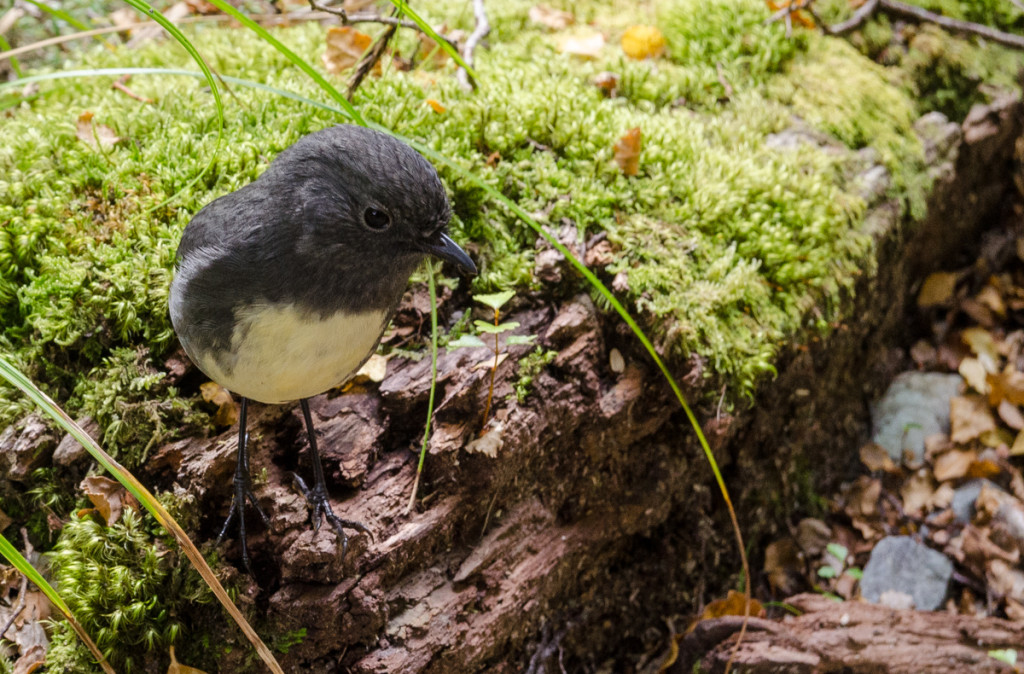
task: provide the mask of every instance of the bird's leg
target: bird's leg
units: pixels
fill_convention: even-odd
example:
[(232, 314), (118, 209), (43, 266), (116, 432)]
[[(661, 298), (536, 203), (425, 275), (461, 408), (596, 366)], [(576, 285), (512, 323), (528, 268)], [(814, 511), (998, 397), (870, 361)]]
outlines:
[(248, 435), (246, 431), (247, 405), (247, 398), (241, 397), (239, 423), (239, 432), (236, 469), (233, 481), (234, 492), (228, 516), (217, 539), (218, 546), (224, 538), (232, 521), (237, 517), (239, 524), (239, 540), (241, 547), (243, 564), (250, 575), (253, 575), (247, 544), (244, 510), (246, 499), (252, 504), (268, 529), (272, 528), (269, 519), (261, 507), (251, 487), (249, 461), (247, 447), (247, 441)]
[(332, 525), (342, 544), (342, 561), (347, 551), (348, 537), (344, 531), (344, 527), (357, 530), (372, 536), (367, 528), (361, 523), (340, 518), (335, 515), (328, 499), (323, 469), (319, 455), (312, 419), (307, 399), (301, 399), (300, 404), (304, 418), (310, 446), (310, 454), (314, 477), (314, 485), (310, 490), (300, 476), (294, 474), (294, 481), (312, 508), (311, 519), (314, 531), (318, 531), (322, 516)]

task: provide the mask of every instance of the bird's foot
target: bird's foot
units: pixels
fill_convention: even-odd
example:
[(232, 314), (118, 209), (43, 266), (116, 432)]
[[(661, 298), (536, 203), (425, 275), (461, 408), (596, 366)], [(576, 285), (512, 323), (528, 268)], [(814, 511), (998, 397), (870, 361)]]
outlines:
[(247, 544), (245, 513), (245, 505), (246, 501), (250, 502), (266, 527), (272, 529), (271, 522), (259, 503), (247, 478), (240, 479), (237, 475), (234, 482), (234, 493), (228, 515), (217, 539), (218, 545), (223, 541), (232, 522), (237, 517), (238, 521), (239, 541), (241, 549), (243, 563), (248, 573), (252, 576), (253, 572)]
[(311, 521), (314, 531), (318, 531), (321, 523), (321, 517), (331, 524), (341, 542), (342, 549), (341, 558), (343, 562), (347, 549), (349, 536), (345, 533), (344, 528), (353, 529), (368, 535), (373, 539), (372, 534), (366, 526), (359, 522), (339, 518), (334, 512), (327, 497), (326, 490), (322, 484), (315, 485), (311, 490), (298, 474), (293, 474), (293, 481), (298, 490), (303, 494), (311, 508)]

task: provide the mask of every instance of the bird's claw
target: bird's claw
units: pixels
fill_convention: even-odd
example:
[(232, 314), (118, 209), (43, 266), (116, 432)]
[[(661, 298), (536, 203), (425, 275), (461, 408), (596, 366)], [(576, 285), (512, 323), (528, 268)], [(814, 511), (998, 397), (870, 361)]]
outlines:
[(251, 487), (247, 478), (240, 479), (236, 476), (234, 493), (227, 517), (217, 538), (217, 545), (220, 545), (225, 537), (232, 522), (237, 516), (239, 525), (239, 540), (243, 563), (248, 573), (254, 575), (248, 550), (247, 542), (245, 516), (245, 502), (248, 501), (259, 515), (265, 526), (269, 529), (273, 528), (269, 518), (263, 509)]
[(315, 532), (319, 531), (321, 523), (321, 518), (326, 519), (332, 526), (342, 544), (341, 558), (342, 562), (347, 552), (349, 536), (345, 533), (344, 528), (352, 529), (368, 535), (373, 540), (372, 534), (366, 526), (359, 522), (339, 518), (333, 511), (325, 490), (322, 485), (315, 485), (311, 490), (298, 474), (293, 474), (293, 481), (298, 490), (302, 493), (311, 508), (311, 523)]

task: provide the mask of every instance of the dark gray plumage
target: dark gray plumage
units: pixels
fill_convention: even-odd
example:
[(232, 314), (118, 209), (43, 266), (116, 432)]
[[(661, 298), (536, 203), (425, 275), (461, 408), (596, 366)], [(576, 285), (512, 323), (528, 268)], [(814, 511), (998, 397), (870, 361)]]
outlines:
[(312, 504), (315, 527), (324, 513), (346, 544), (342, 525), (362, 529), (362, 525), (335, 518), (327, 499), (306, 398), (343, 383), (372, 354), (416, 266), (430, 253), (475, 273), (473, 262), (444, 232), (451, 213), (444, 189), (433, 167), (413, 149), (383, 133), (356, 126), (333, 126), (305, 137), (281, 153), (256, 181), (207, 205), (188, 223), (178, 249), (178, 264), (170, 295), (170, 317), (184, 349), (206, 375), (242, 396), (238, 466), (235, 478), (235, 499), (224, 531), (236, 513), (239, 517), (244, 561), (249, 566), (241, 507), (247, 497), (259, 508), (249, 487), (244, 428), (247, 397), (272, 404), (300, 399), (306, 421), (316, 482), (311, 491), (299, 480)]

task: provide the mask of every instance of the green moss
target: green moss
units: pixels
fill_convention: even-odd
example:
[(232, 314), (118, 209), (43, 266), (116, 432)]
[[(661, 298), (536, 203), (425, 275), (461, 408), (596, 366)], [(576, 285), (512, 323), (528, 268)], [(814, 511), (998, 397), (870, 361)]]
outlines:
[[(491, 48), (479, 54), (480, 89), (468, 96), (450, 76), (450, 66), (434, 76), (394, 71), (365, 83), (354, 101), (367, 117), (426, 141), (553, 226), (569, 218), (585, 235), (605, 231), (623, 252), (611, 271), (626, 273), (630, 289), (626, 298), (648, 318), (665, 350), (676, 354), (701, 353), (738, 392), (750, 392), (783, 342), (817, 313), (812, 328), (839, 316), (839, 300), (870, 256), (870, 245), (855, 225), (863, 206), (844, 183), (843, 160), (812, 147), (786, 153), (764, 147), (764, 137), (788, 126), (794, 112), (853, 148), (876, 147), (908, 203), (920, 157), (909, 128), (914, 106), (885, 76), (841, 42), (802, 31), (786, 40), (782, 25), (763, 23), (765, 9), (757, 0), (728, 0), (708, 6), (687, 0), (660, 3), (656, 18), (669, 43), (669, 59), (633, 63), (612, 42), (602, 58), (587, 62), (557, 52), (555, 37), (524, 21), (529, 2), (512, 2), (494, 11)], [(44, 104), (26, 103), (0, 130), (0, 312), (6, 317), (0, 334), (36, 379), (72, 409), (97, 415), (110, 447), (135, 463), (148, 448), (188, 422), (185, 402), (161, 381), (161, 359), (174, 343), (166, 312), (166, 291), (174, 250), (184, 224), (202, 204), (255, 178), (273, 155), (302, 135), (337, 120), (328, 113), (237, 86), (228, 98), (225, 142), (214, 148), (214, 114), (209, 95), (196, 80), (136, 76), (131, 87), (158, 102), (147, 106), (109, 89), (105, 77), (49, 85)], [(441, 171), (453, 198), (456, 238), (477, 242), (480, 273), (473, 291), (531, 287), (535, 234), (449, 170)], [(245, 31), (199, 28), (191, 32), (201, 52), (220, 71), (320, 97), (307, 80)], [(94, 49), (83, 58), (82, 66), (190, 66), (181, 49), (163, 44), (129, 52)], [(639, 126), (644, 136), (639, 176), (625, 177), (613, 162), (613, 145), (626, 130)], [(75, 119), (87, 109), (125, 141), (99, 152), (75, 138)], [(278, 32), (291, 47), (315, 63), (322, 48), (322, 27), (305, 25)], [(620, 73), (622, 96), (608, 100), (591, 81), (603, 69)], [(200, 172), (215, 151), (213, 170), (175, 204), (153, 209)], [(428, 3), (423, 12), (469, 26), (472, 16)], [(19, 396), (0, 394), (0, 414), (12, 419), (22, 408)], [(429, 96), (448, 106), (439, 115), (423, 102)]]
[(532, 391), (533, 379), (553, 361), (557, 355), (556, 351), (543, 349), (540, 345), (517, 362), (517, 380), (514, 386), (513, 394), (519, 403), (523, 403)]
[[(77, 618), (117, 670), (125, 672), (150, 671), (154, 663), (165, 655), (168, 646), (178, 642), (189, 630), (187, 615), (195, 613), (195, 603), (210, 603), (213, 599), (209, 589), (189, 565), (178, 563), (177, 553), (151, 537), (142, 517), (129, 508), (119, 521), (108, 527), (91, 518), (73, 519), (65, 525), (60, 540), (49, 556), (53, 566), (55, 585)], [(65, 646), (50, 651), (47, 664), (56, 672), (81, 660), (81, 651), (65, 638), (56, 642)], [(62, 622), (57, 632), (72, 632)]]

